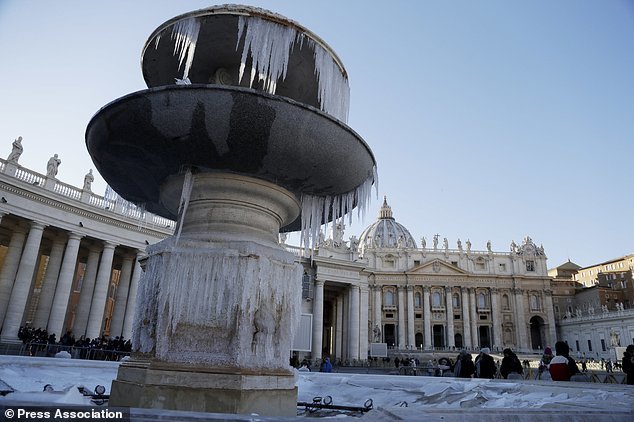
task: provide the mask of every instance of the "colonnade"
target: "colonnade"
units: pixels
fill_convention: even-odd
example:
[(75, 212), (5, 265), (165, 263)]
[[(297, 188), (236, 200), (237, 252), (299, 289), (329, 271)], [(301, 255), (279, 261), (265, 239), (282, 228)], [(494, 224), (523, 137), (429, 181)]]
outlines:
[[(109, 334), (112, 339), (116, 336), (131, 337), (136, 294), (141, 271), (138, 261), (142, 255), (141, 251), (94, 238), (85, 233), (65, 231), (36, 221), (27, 222), (23, 220), (7, 222), (5, 216), (1, 216), (5, 221), (2, 228), (10, 230), (10, 238), (0, 270), (0, 341), (17, 341), (20, 327), (28, 324), (32, 327), (45, 329), (59, 340), (66, 331), (71, 331), (76, 339), (83, 335), (92, 338), (102, 336), (106, 317), (110, 317)], [(106, 314), (108, 299), (115, 301), (111, 313)], [(119, 271), (118, 284), (113, 283), (113, 271)]]
[[(331, 341), (332, 353), (331, 357), (351, 360), (366, 359), (367, 355), (368, 335), (367, 325), (368, 311), (368, 289), (351, 283), (333, 299), (330, 319), (333, 323)], [(314, 360), (323, 358), (324, 342), (324, 297), (325, 281), (316, 279), (314, 283), (312, 340), (311, 355)]]

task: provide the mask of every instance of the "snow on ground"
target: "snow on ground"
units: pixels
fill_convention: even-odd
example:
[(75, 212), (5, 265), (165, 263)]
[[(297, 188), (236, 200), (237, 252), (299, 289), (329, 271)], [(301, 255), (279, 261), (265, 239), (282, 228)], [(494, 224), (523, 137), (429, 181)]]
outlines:
[[(634, 412), (634, 387), (625, 385), (542, 381), (470, 380), (442, 377), (411, 376), (297, 372), (298, 398), (299, 402), (312, 402), (314, 397), (332, 396), (332, 405), (363, 406), (367, 399), (372, 399), (374, 408), (388, 409), (442, 409), (446, 410), (485, 409), (549, 409), (557, 412), (589, 410), (609, 413), (617, 409), (622, 412)], [(112, 380), (116, 377), (119, 362), (111, 362), (48, 358), (7, 356), (0, 356), (0, 380), (17, 390), (0, 399), (0, 404), (4, 401), (30, 401), (72, 404), (90, 404), (89, 400), (76, 390), (80, 385), (93, 390), (96, 385), (104, 385), (109, 395)], [(51, 384), (55, 392), (51, 393), (43, 392), (45, 384)]]

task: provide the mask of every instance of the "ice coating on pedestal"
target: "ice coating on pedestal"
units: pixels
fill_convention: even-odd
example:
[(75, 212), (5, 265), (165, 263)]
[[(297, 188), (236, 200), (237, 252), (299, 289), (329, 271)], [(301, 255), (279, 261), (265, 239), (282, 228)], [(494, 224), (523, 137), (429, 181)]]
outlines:
[(133, 335), (134, 349), (142, 353), (152, 353), (160, 360), (187, 363), (207, 363), (212, 365), (272, 370), (288, 368), (288, 354), (301, 307), (301, 266), (296, 265), (293, 258), (282, 251), (262, 246), (254, 242), (241, 243), (198, 241), (182, 237), (177, 246), (173, 237), (147, 248), (149, 255), (147, 269), (140, 280), (137, 298), (136, 325)]

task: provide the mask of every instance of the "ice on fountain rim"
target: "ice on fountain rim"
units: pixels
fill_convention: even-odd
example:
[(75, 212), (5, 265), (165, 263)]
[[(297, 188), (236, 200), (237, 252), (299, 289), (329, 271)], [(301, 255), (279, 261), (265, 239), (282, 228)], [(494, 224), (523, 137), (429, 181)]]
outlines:
[[(312, 34), (307, 35), (305, 28), (288, 20), (289, 26), (259, 16), (247, 15), (238, 15), (238, 21), (236, 50), (244, 38), (239, 74), (239, 82), (244, 78), (248, 57), (252, 58), (252, 65), (249, 74), (249, 87), (253, 87), (254, 82), (263, 81), (265, 92), (276, 94), (277, 80), (286, 78), (289, 57), (296, 45), (302, 49), (305, 40), (307, 46), (312, 49), (315, 62), (315, 73), (318, 84), (318, 102), (321, 110), (344, 122), (348, 119), (350, 89), (345, 70), (333, 51), (328, 48), (322, 40)], [(177, 81), (187, 80), (193, 62), (200, 29), (202, 16), (192, 16), (174, 22), (171, 28), (171, 38), (175, 41), (173, 55), (178, 57), (179, 69), (183, 72), (181, 78), (176, 78)], [(160, 31), (153, 42), (156, 49), (161, 41)]]

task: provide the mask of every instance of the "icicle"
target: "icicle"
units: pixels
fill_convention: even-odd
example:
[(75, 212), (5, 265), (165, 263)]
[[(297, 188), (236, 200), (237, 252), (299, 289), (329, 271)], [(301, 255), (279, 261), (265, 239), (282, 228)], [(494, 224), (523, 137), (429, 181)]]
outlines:
[(244, 32), (244, 46), (242, 51), (239, 78), (240, 83), (243, 77), (248, 55), (252, 56), (252, 63), (251, 78), (249, 86), (252, 87), (256, 74), (264, 83), (264, 90), (272, 94), (275, 93), (277, 81), (281, 76), (283, 80), (286, 76), (289, 56), (298, 33), (294, 28), (282, 25), (256, 17), (239, 16), (238, 23), (238, 42), (237, 48)]
[(330, 53), (315, 41), (313, 39), (309, 39), (307, 44), (313, 48), (315, 61), (315, 72), (318, 78), (318, 100), (322, 110), (344, 122), (348, 121), (349, 101), (349, 97), (350, 93), (347, 79), (342, 73), (339, 67)]
[[(239, 73), (239, 82), (243, 79), (246, 68), (247, 59), (250, 53), (252, 60), (252, 66), (250, 74), (249, 86), (252, 87), (256, 78), (264, 82), (264, 90), (272, 94), (276, 92), (277, 82), (280, 78), (284, 80), (287, 73), (289, 56), (297, 41), (302, 48), (306, 34), (297, 32), (294, 28), (286, 26), (257, 17), (238, 16), (238, 40), (236, 46), (237, 50), (244, 34), (244, 42)], [(315, 64), (315, 71), (318, 81), (318, 101), (322, 110), (344, 122), (347, 122), (349, 105), (349, 88), (347, 79), (343, 74), (329, 51), (313, 39), (308, 38), (307, 45), (314, 50)]]
[[(300, 201), (301, 211), (301, 222), (300, 243), (304, 248), (305, 251), (312, 250), (316, 245), (319, 232), (323, 222), (329, 215), (331, 211), (333, 224), (347, 215), (349, 224), (352, 224), (352, 212), (351, 212), (356, 201), (357, 214), (364, 217), (368, 207), (373, 183), (376, 187), (376, 193), (378, 199), (378, 175), (376, 166), (373, 166), (372, 173), (367, 179), (353, 190), (334, 197), (327, 196), (323, 197), (303, 193)], [(328, 224), (326, 222), (325, 229), (327, 233)]]
[(196, 18), (188, 18), (175, 23), (172, 29), (172, 39), (175, 39), (174, 52), (174, 56), (178, 55), (179, 61), (179, 71), (185, 61), (185, 65), (182, 80), (187, 79), (193, 60), (200, 27), (200, 21)]
[(178, 211), (178, 227), (176, 231), (175, 240), (174, 244), (177, 245), (181, 234), (183, 224), (191, 195), (193, 184), (193, 178), (192, 173), (190, 168), (188, 168), (184, 176), (184, 179)]

